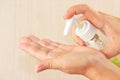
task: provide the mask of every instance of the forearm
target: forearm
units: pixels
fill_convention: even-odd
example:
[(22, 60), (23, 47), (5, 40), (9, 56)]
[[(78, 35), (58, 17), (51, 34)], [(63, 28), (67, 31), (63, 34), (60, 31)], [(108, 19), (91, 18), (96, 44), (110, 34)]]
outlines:
[(103, 59), (97, 59), (90, 69), (87, 71), (85, 75), (90, 79), (93, 80), (120, 80), (120, 69), (110, 62), (109, 60), (105, 59), (101, 58)]

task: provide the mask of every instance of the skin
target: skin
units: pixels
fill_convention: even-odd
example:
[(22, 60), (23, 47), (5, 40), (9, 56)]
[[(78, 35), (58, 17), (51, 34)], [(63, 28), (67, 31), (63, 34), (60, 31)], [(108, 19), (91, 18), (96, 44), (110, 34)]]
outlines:
[[(24, 37), (21, 38), (20, 43), (20, 48), (32, 56), (36, 58), (40, 61), (40, 63), (37, 68), (37, 72), (40, 72), (47, 69), (51, 69), (60, 70), (66, 73), (73, 74), (81, 74), (87, 77), (91, 80), (120, 80), (120, 69), (118, 68), (110, 62), (107, 58), (112, 57), (110, 56), (116, 55), (119, 51), (119, 41), (120, 41), (118, 36), (119, 32), (118, 28), (117, 27), (119, 23), (120, 25), (119, 19), (109, 15), (104, 14), (100, 12), (97, 12), (90, 8), (86, 5), (78, 5), (74, 6), (69, 9), (68, 10), (64, 17), (66, 19), (67, 19), (71, 18), (73, 15), (82, 14), (84, 15), (79, 19), (80, 21), (86, 19), (88, 20), (98, 28), (102, 30), (106, 35), (111, 43), (110, 46), (111, 47), (106, 47), (104, 50), (98, 51), (92, 48), (89, 48), (85, 46), (68, 45), (56, 42), (46, 39), (42, 39), (42, 40), (32, 35)], [(74, 34), (74, 27), (73, 29), (73, 37), (78, 44), (79, 42), (79, 45), (85, 45), (84, 41), (83, 41)], [(110, 23), (111, 18), (113, 21)]]
[(65, 73), (74, 74), (81, 74), (87, 77), (92, 80), (120, 80), (120, 72), (119, 68), (118, 68), (114, 65), (100, 52), (92, 48), (90, 48), (82, 46), (71, 45), (67, 45), (60, 43), (54, 42), (50, 40), (46, 39), (41, 40), (38, 38), (32, 35), (31, 35), (27, 37), (22, 37), (20, 43), (20, 48), (32, 56), (36, 58), (40, 61), (40, 64), (38, 64), (37, 71), (38, 72), (40, 72), (49, 69), (59, 70), (65, 72)]

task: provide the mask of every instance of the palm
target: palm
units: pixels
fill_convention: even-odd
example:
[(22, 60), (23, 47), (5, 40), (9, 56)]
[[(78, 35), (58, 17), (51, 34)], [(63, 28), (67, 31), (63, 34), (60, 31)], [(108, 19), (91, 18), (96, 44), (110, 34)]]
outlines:
[[(82, 73), (83, 74), (87, 69), (91, 63), (91, 56), (93, 59), (99, 57), (97, 53), (99, 53), (99, 52), (95, 50), (90, 48), (77, 46), (71, 45), (66, 45), (58, 43), (48, 40), (40, 40), (34, 36), (28, 36), (30, 37), (25, 37), (21, 39), (21, 43), (20, 46), (23, 50), (27, 52), (36, 58), (40, 60), (41, 60), (43, 61), (39, 64), (41, 65), (45, 64), (46, 59), (47, 60), (51, 60), (50, 61), (54, 62), (54, 64), (52, 64), (52, 68), (55, 69), (59, 69), (65, 72), (70, 73), (74, 73), (79, 74), (78, 73)], [(51, 66), (51, 64), (48, 65)], [(56, 65), (58, 66), (53, 66)], [(76, 72), (77, 72), (79, 72), (77, 73)]]
[(75, 46), (70, 45), (66, 45), (54, 42), (51, 41), (46, 39), (42, 40), (40, 40), (36, 37), (34, 36), (31, 36), (27, 37), (23, 37), (21, 40), (20, 46), (23, 50), (31, 55), (36, 58), (40, 60), (49, 59), (50, 58), (54, 58), (58, 56), (62, 56), (62, 55), (67, 53), (71, 51)]

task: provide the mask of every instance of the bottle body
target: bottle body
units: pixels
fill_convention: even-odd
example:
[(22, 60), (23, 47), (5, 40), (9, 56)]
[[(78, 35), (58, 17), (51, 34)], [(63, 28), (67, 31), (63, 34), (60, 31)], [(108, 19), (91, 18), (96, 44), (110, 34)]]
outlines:
[(81, 25), (82, 24), (83, 25), (81, 30), (81, 28), (79, 28), (79, 25), (76, 29), (76, 35), (80, 37), (83, 41), (85, 41), (87, 46), (90, 47), (94, 48), (98, 50), (103, 49), (106, 45), (107, 39), (104, 34), (99, 31), (91, 24), (87, 21), (84, 21), (79, 24)]

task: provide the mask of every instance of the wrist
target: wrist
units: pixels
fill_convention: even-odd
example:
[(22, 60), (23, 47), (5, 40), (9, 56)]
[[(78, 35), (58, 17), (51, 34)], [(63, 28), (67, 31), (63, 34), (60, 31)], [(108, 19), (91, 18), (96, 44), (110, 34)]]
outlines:
[(120, 72), (119, 68), (118, 68), (114, 65), (108, 60), (104, 57), (103, 58), (103, 54), (102, 57), (100, 53), (100, 57), (95, 56), (97, 57), (93, 59), (95, 60), (91, 62), (93, 63), (92, 64), (91, 67), (89, 67), (85, 74), (85, 77), (86, 75), (89, 79), (94, 80), (120, 80)]

